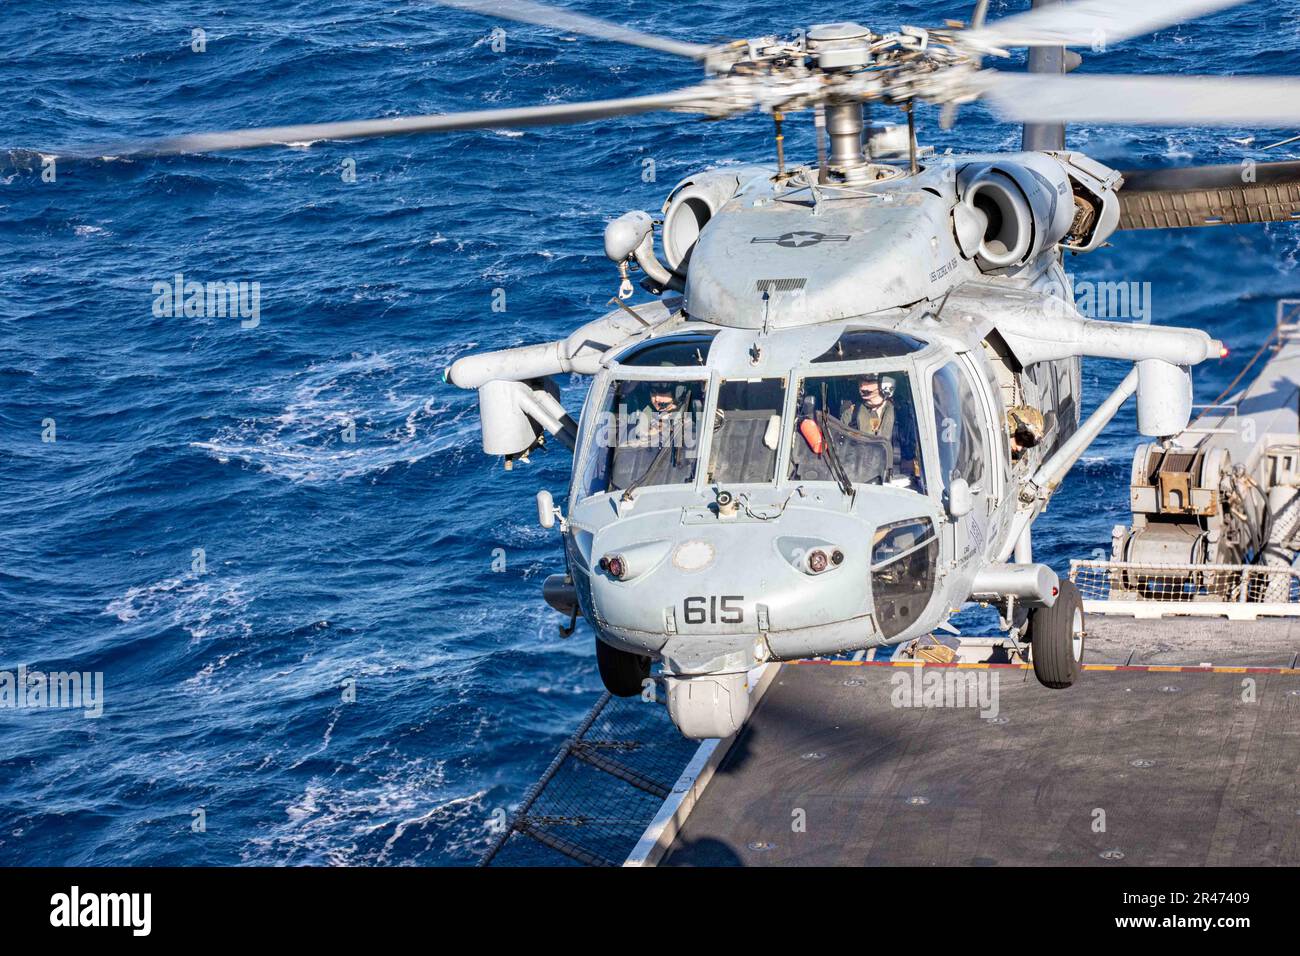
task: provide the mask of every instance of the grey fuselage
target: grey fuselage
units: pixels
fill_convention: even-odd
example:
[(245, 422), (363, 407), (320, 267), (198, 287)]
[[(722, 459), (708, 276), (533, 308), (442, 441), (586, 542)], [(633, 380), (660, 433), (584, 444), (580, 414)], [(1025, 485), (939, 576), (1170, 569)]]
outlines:
[[(765, 172), (755, 174), (710, 220), (692, 251), (683, 299), (665, 303), (669, 317), (600, 365), (581, 417), (565, 537), (567, 561), (582, 612), (603, 639), (621, 649), (662, 659), (677, 674), (733, 671), (767, 659), (792, 659), (904, 641), (932, 629), (968, 600), (976, 572), (1006, 550), (1017, 501), (1017, 480), (1074, 431), (1078, 421), (1079, 359), (1073, 355), (1024, 365), (986, 339), (989, 318), (978, 313), (980, 295), (949, 295), (961, 287), (1068, 295), (1068, 283), (1054, 246), (1020, 268), (989, 276), (958, 248), (950, 217), (958, 198), (955, 169), (981, 160), (963, 157), (961, 163), (877, 184), (857, 195), (824, 196), (814, 205), (809, 191), (780, 191)], [(871, 374), (905, 380), (910, 390), (912, 434), (908, 476), (843, 489), (834, 479), (791, 474), (798, 453), (799, 388), (809, 378)], [(700, 382), (697, 464), (689, 480), (608, 491), (588, 476), (610, 441), (600, 425), (617, 382)], [(719, 482), (712, 466), (720, 388), (726, 381), (779, 380), (785, 386), (774, 465), (767, 481)], [(935, 541), (923, 589), (898, 607), (882, 608), (873, 583), (873, 550), (882, 529), (912, 519), (930, 523)], [(970, 512), (954, 519), (946, 506), (954, 429), (978, 430)], [(1011, 401), (1047, 409), (1045, 439), (1013, 462), (1003, 421)], [(885, 331), (916, 345), (902, 354), (826, 360), (846, 332)], [(704, 364), (666, 367), (637, 360), (653, 343), (695, 335), (710, 338)], [(814, 547), (841, 552), (843, 562), (813, 575), (799, 561)], [(948, 387), (960, 376), (963, 414), (936, 407), (939, 371)], [(627, 554), (633, 572), (621, 579), (600, 568), (601, 557)], [(740, 502), (733, 512), (716, 504), (724, 490)]]
[[(1100, 249), (1119, 224), (1122, 175), (1079, 153), (1062, 151), (932, 157), (920, 168), (864, 162), (845, 172), (744, 167), (701, 172), (679, 183), (664, 203), (659, 260), (651, 215), (634, 209), (606, 225), (605, 250), (631, 294), (630, 271), (639, 266), (658, 300), (617, 308), (559, 340), (459, 358), (447, 372), (449, 382), (478, 392), (484, 453), (522, 460), (551, 434), (576, 453), (566, 517), (545, 489), (538, 495), (539, 521), (564, 535), (567, 573), (549, 577), (543, 594), (555, 609), (588, 620), (601, 643), (602, 677), (613, 693), (635, 693), (646, 657), (662, 661), (670, 715), (688, 737), (719, 737), (734, 733), (748, 715), (747, 674), (757, 664), (905, 642), (937, 627), (970, 599), (997, 605), (1009, 632), (1024, 634), (1030, 613), (1054, 606), (1061, 587), (1054, 570), (1033, 561), (1030, 527), (1072, 466), (1127, 399), (1136, 393), (1138, 433), (1161, 440), (1186, 428), (1192, 402), (1191, 367), (1221, 354), (1221, 344), (1201, 330), (1087, 318), (1079, 313), (1060, 255)], [(1080, 422), (1080, 359), (1085, 356), (1132, 362), (1133, 370)], [(560, 404), (554, 375), (595, 377), (577, 424)]]

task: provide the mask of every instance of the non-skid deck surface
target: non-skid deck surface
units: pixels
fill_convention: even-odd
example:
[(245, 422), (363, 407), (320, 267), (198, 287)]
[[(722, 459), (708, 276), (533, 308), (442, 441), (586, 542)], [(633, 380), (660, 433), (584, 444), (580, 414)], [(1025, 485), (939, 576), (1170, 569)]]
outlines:
[(663, 865), (1300, 865), (1300, 673), (1089, 671), (1068, 691), (1047, 691), (1027, 671), (1011, 667), (963, 672), (997, 677), (998, 720), (984, 719), (977, 709), (898, 707), (897, 681), (912, 679), (912, 668), (812, 663), (783, 666), (663, 860)]

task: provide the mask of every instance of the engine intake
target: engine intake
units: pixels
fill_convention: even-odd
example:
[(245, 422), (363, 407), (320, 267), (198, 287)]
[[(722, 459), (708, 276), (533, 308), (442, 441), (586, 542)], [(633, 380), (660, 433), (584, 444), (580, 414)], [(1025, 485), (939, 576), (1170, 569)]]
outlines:
[(983, 272), (994, 272), (1024, 265), (1062, 241), (1069, 232), (1075, 213), (1071, 184), (1068, 176), (1059, 163), (1046, 156), (1026, 154), (1021, 161), (1014, 163), (974, 164), (965, 168), (958, 177), (959, 204), (953, 210), (954, 232), (963, 255), (974, 260)]
[(739, 188), (740, 178), (733, 172), (714, 172), (701, 174), (685, 180), (674, 189), (665, 204), (662, 237), (664, 253), (669, 269), (682, 271), (703, 229), (722, 206), (735, 195)]

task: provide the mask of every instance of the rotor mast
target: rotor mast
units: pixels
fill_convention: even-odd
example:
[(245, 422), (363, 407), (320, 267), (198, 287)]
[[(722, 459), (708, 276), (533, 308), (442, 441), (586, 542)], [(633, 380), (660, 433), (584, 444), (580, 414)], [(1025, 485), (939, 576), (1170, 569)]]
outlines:
[[(1065, 126), (1061, 123), (1027, 123), (1023, 125), (1022, 148), (1026, 151), (1059, 151), (1065, 149)], [(1063, 46), (1036, 46), (1029, 49), (1027, 68), (1029, 73), (1063, 75), (1067, 72), (1067, 49)], [(1062, 0), (1031, 0), (1032, 10), (1058, 5)]]
[(863, 104), (855, 101), (826, 104), (826, 125), (830, 146), (828, 164), (830, 171), (845, 182), (852, 182), (865, 178), (867, 162), (864, 150), (863, 136), (865, 125)]

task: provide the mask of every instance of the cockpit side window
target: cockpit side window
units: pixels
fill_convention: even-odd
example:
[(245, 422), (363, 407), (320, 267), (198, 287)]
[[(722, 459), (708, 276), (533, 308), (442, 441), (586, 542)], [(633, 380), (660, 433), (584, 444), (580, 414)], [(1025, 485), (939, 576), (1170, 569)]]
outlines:
[(634, 345), (618, 356), (618, 364), (635, 367), (656, 366), (690, 367), (706, 365), (713, 338), (713, 334), (691, 333), (651, 340)]
[(776, 458), (782, 435), (782, 418), (786, 392), (784, 379), (728, 379), (720, 385), (714, 423), (707, 481), (720, 484), (771, 482), (775, 476)]
[(912, 625), (922, 614), (932, 595), (938, 556), (938, 543), (931, 520), (924, 517), (895, 522), (878, 528), (873, 542), (872, 557), (872, 592), (878, 625), (885, 637), (893, 637)]
[(580, 478), (584, 496), (656, 485), (688, 484), (694, 482), (706, 385), (704, 381), (654, 381), (625, 379), (612, 381), (608, 394), (591, 421), (583, 424), (591, 440), (584, 445), (586, 458)]
[(788, 477), (793, 480), (838, 481), (840, 473), (852, 484), (891, 484), (925, 493), (919, 450), (916, 407), (908, 373), (901, 371), (881, 371), (828, 376), (810, 376), (799, 381), (795, 424)]
[(851, 329), (844, 332), (828, 351), (811, 360), (813, 364), (849, 361), (862, 361), (877, 358), (896, 358), (921, 350), (926, 343), (910, 335), (878, 329)]
[(945, 491), (954, 478), (963, 478), (973, 487), (981, 483), (984, 476), (985, 451), (983, 426), (978, 414), (979, 405), (967, 378), (955, 362), (950, 362), (933, 374), (934, 413), (940, 463)]

